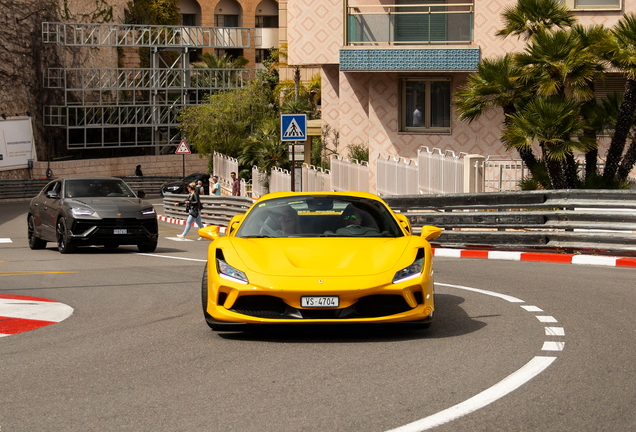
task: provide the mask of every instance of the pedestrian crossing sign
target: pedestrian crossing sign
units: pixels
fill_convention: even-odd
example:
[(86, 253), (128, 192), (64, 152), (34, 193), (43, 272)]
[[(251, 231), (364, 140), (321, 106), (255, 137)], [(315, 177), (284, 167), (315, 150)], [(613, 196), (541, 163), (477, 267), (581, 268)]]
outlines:
[(307, 118), (306, 114), (281, 114), (281, 141), (285, 142), (288, 141), (303, 141), (307, 140)]
[(191, 152), (185, 141), (185, 140), (182, 139), (175, 153), (176, 154), (191, 154)]

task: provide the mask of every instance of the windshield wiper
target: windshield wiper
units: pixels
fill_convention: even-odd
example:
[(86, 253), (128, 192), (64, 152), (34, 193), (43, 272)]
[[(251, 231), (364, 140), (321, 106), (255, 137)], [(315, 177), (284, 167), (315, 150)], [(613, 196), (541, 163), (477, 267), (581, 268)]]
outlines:
[(242, 236), (241, 238), (273, 238), (272, 236), (268, 235), (250, 235), (246, 236)]

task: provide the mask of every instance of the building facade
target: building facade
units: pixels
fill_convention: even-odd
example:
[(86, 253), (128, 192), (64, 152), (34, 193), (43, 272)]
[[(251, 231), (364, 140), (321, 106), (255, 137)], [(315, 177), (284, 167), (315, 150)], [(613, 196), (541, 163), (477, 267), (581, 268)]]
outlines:
[[(287, 31), (290, 64), (320, 64), (322, 71), (322, 122), (340, 131), (340, 152), (345, 151), (348, 144), (368, 145), (370, 152), (370, 190), (375, 191), (375, 161), (380, 154), (416, 158), (418, 149), (424, 146), (471, 154), (500, 155), (506, 153), (499, 138), (504, 114), (500, 111), (492, 111), (470, 124), (458, 120), (451, 98), (466, 82), (468, 74), (476, 69), (479, 60), (521, 50), (525, 43), (515, 37), (501, 38), (494, 35), (504, 26), (501, 15), (505, 7), (513, 6), (517, 0), (471, 0), (464, 2), (447, 0), (287, 0)], [(564, 0), (573, 9), (578, 20), (582, 25), (601, 24), (611, 28), (625, 12), (636, 12), (636, 3), (623, 0)], [(613, 84), (620, 89), (620, 77)]]

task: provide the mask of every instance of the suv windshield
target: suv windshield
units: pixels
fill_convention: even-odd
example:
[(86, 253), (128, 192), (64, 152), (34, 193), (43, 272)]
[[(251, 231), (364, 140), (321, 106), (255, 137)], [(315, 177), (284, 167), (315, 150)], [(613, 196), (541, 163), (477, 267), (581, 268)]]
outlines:
[(64, 197), (68, 198), (85, 197), (136, 197), (134, 193), (122, 180), (114, 179), (73, 179), (65, 181), (64, 189)]
[(240, 238), (290, 237), (400, 237), (404, 235), (388, 208), (381, 202), (371, 199), (356, 197), (315, 195), (317, 196), (297, 196), (268, 200), (256, 205), (246, 217), (236, 235)]

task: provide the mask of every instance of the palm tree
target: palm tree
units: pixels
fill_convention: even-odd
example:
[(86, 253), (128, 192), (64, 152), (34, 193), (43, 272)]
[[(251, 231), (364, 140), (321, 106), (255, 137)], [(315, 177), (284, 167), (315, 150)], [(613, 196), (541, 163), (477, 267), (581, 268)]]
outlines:
[(241, 166), (258, 166), (266, 175), (269, 179), (273, 167), (290, 168), (290, 163), (288, 160), (288, 143), (280, 141), (280, 124), (277, 118), (263, 123), (260, 129), (250, 136), (243, 146), (238, 161)]
[(503, 14), (505, 25), (503, 29), (495, 34), (504, 38), (510, 35), (518, 36), (526, 40), (530, 39), (533, 35), (542, 32), (556, 28), (565, 28), (573, 26), (576, 22), (576, 18), (572, 11), (560, 1), (556, 0), (518, 0), (516, 5), (505, 8)]
[[(459, 112), (458, 119), (466, 121), (470, 123), (491, 109), (502, 108), (504, 115), (504, 124), (508, 122), (511, 115), (516, 113), (518, 104), (523, 105), (531, 95), (530, 89), (516, 78), (521, 75), (521, 70), (515, 66), (512, 55), (508, 54), (502, 57), (484, 59), (479, 63), (477, 72), (469, 75), (466, 84), (459, 92), (454, 95), (454, 104)], [(536, 161), (531, 145), (527, 146), (517, 147), (521, 158), (530, 171), (535, 167)]]
[[(585, 124), (580, 117), (580, 103), (570, 99), (558, 96), (544, 97), (540, 96), (534, 99), (516, 114), (512, 115), (503, 132), (502, 139), (507, 145), (517, 148), (531, 145), (535, 141), (539, 142), (552, 187), (556, 189), (576, 187), (576, 172), (572, 173), (568, 168), (572, 165), (567, 161), (573, 158), (573, 150), (587, 152), (595, 143), (587, 138), (584, 133)], [(575, 141), (570, 138), (574, 136), (578, 137)]]
[(606, 157), (606, 163), (603, 175), (605, 180), (625, 180), (636, 162), (636, 144), (632, 142), (622, 162), (621, 159), (627, 138), (634, 122), (634, 114), (636, 110), (636, 15), (631, 13), (623, 16), (611, 31), (611, 36), (606, 39), (604, 44), (600, 45), (599, 51), (612, 65), (625, 73), (627, 77), (625, 89), (614, 132)]
[(228, 54), (224, 54), (222, 57), (218, 57), (215, 53), (204, 53), (201, 57), (201, 61), (192, 63), (191, 65), (196, 68), (223, 69), (236, 69), (243, 68), (250, 62), (247, 58), (242, 56), (234, 57)]

